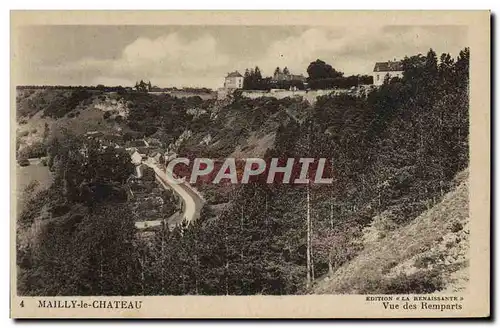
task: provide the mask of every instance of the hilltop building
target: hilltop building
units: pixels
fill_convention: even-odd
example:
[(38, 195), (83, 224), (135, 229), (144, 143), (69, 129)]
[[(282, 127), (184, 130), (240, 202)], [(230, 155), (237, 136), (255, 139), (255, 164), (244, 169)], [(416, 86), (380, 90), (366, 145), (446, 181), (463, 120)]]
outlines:
[(390, 60), (386, 62), (377, 62), (374, 67), (373, 72), (373, 83), (378, 86), (383, 84), (385, 77), (388, 76), (392, 78), (396, 77), (401, 78), (403, 77), (403, 65), (401, 61), (392, 61)]
[(235, 72), (227, 73), (229, 74), (225, 77), (224, 86), (225, 89), (239, 89), (243, 88), (243, 83), (244, 77), (237, 71), (233, 71)]

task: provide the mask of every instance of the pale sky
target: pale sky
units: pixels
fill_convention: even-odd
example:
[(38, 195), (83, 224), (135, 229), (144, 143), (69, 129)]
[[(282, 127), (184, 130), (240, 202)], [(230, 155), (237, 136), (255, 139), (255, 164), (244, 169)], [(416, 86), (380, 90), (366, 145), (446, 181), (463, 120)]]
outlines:
[(376, 61), (385, 61), (391, 59), (402, 59), (405, 55), (424, 54), (432, 47), (439, 55), (443, 52), (448, 52), (455, 58), (461, 49), (467, 46), (467, 28), (460, 26), (387, 26), (363, 28), (359, 26), (345, 27), (301, 26), (95, 26), (76, 25), (72, 26), (32, 26), (22, 28), (18, 35), (16, 55), (19, 61), (17, 76), (19, 84), (52, 85), (94, 85), (98, 84), (132, 86), (139, 79), (150, 80), (152, 84), (162, 87), (177, 86), (191, 86), (215, 88), (223, 86), (224, 75), (238, 69), (242, 74), (246, 69), (258, 65), (265, 76), (271, 75), (276, 67), (287, 66), (292, 73), (307, 75), (306, 68), (311, 61), (321, 59), (346, 74), (370, 74)]

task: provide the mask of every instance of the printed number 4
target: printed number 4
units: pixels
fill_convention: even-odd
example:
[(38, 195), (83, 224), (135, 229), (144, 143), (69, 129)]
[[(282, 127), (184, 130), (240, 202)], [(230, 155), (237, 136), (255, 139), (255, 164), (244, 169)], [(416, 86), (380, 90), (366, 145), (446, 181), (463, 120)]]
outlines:
[(23, 307), (24, 307), (24, 301), (23, 299), (20, 303), (20, 306)]

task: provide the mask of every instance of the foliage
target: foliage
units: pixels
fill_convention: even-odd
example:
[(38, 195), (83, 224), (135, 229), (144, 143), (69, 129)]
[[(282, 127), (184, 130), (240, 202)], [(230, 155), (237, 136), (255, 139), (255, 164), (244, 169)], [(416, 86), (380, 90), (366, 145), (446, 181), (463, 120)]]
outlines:
[(270, 82), (271, 78), (263, 78), (262, 74), (258, 66), (256, 66), (255, 69), (246, 69), (244, 74), (243, 87), (244, 90), (268, 90), (270, 87)]
[(127, 198), (122, 185), (133, 170), (129, 155), (113, 148), (104, 148), (94, 141), (77, 137), (66, 131), (59, 131), (49, 142), (49, 164), (54, 172), (54, 182), (49, 188), (32, 195), (20, 215), (18, 221), (20, 230), (29, 230), (31, 225), (37, 220), (41, 221), (40, 230), (35, 240), (22, 247), (18, 246), (17, 262), (20, 264), (18, 290), (22, 295), (46, 295), (133, 295), (136, 291), (134, 284), (139, 280), (133, 276), (139, 274), (139, 262), (133, 259), (135, 255), (133, 241), (135, 232), (134, 219), (126, 203)]
[(363, 85), (373, 84), (373, 77), (368, 75), (353, 75), (345, 77), (343, 72), (337, 71), (330, 65), (321, 60), (317, 59), (316, 61), (310, 63), (307, 70), (309, 76), (307, 80), (308, 82), (308, 88), (313, 89), (334, 89), (338, 88), (342, 89), (346, 89)]
[(130, 107), (129, 114), (125, 122), (132, 131), (133, 135), (141, 134), (141, 137), (154, 135), (159, 138), (161, 142), (172, 137), (176, 138), (183, 132), (189, 121), (186, 109), (192, 107), (199, 105), (201, 99), (198, 97), (176, 98), (166, 94), (159, 95), (155, 95), (144, 93), (137, 93), (133, 94), (129, 94), (123, 98), (130, 103)]
[(307, 72), (309, 76), (308, 81), (318, 80), (323, 79), (327, 79), (331, 78), (332, 79), (342, 77), (343, 73), (335, 70), (332, 66), (319, 59), (315, 61), (310, 63), (307, 69)]
[(362, 290), (359, 291), (360, 294), (419, 294), (417, 293), (429, 294), (443, 289), (444, 285), (444, 280), (439, 271), (435, 269), (434, 270), (422, 271), (418, 271), (410, 275), (402, 274), (392, 278), (386, 278), (382, 280), (378, 280), (368, 281)]
[(25, 166), (29, 166), (30, 164), (29, 160), (26, 158), (22, 158), (18, 160), (18, 163), (19, 165), (24, 167)]
[(47, 155), (47, 149), (46, 145), (42, 142), (36, 142), (30, 145), (27, 145), (19, 150), (17, 156), (22, 159), (33, 158), (39, 158)]
[(135, 88), (138, 92), (142, 92), (146, 93), (152, 89), (151, 83), (149, 80), (146, 84), (146, 82), (142, 80), (140, 82), (136, 82), (135, 87)]
[(99, 209), (91, 212), (81, 211), (69, 215), (63, 220), (53, 221), (44, 225), (38, 237), (38, 241), (29, 248), (18, 253), (18, 262), (22, 267), (19, 275), (18, 292), (22, 295), (41, 296), (74, 295), (84, 296), (89, 295), (136, 295), (140, 290), (137, 285), (140, 280), (140, 264), (132, 242), (134, 238), (135, 230), (130, 212), (125, 206), (118, 207), (113, 206)]
[(64, 93), (58, 94), (52, 100), (43, 110), (43, 116), (48, 116), (54, 118), (58, 118), (62, 117), (77, 107), (77, 105), (93, 96), (91, 92), (87, 90), (76, 89)]
[(122, 149), (116, 149), (112, 147), (102, 147), (97, 140), (80, 138), (75, 136), (68, 132), (63, 130), (50, 141), (48, 151), (52, 164), (53, 168), (56, 172), (55, 181), (55, 185), (61, 188), (68, 201), (77, 201), (91, 203), (101, 201), (110, 198), (122, 198), (119, 186), (124, 183), (133, 171), (133, 165), (130, 161), (130, 157), (126, 151)]

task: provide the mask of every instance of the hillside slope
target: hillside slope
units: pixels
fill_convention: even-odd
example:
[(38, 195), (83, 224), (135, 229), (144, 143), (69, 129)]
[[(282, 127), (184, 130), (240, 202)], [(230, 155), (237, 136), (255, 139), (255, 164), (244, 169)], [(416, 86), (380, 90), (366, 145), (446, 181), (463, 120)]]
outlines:
[(464, 290), (468, 277), (468, 257), (469, 239), (468, 214), (469, 210), (468, 171), (466, 170), (457, 175), (455, 179), (457, 186), (443, 197), (442, 201), (423, 213), (408, 224), (379, 237), (376, 241), (365, 242), (364, 249), (355, 258), (341, 266), (332, 276), (321, 279), (317, 284), (314, 293), (369, 293), (387, 294), (396, 293), (428, 293), (437, 291), (454, 292)]
[(18, 90), (16, 99), (17, 105), (17, 121), (16, 129), (18, 149), (39, 143), (45, 143), (51, 132), (64, 128), (78, 135), (91, 131), (97, 131), (112, 134), (123, 130), (124, 125), (119, 123), (127, 116), (128, 111), (121, 97), (115, 93), (105, 93), (88, 92), (84, 90), (73, 91), (69, 90), (45, 89), (27, 90)]

